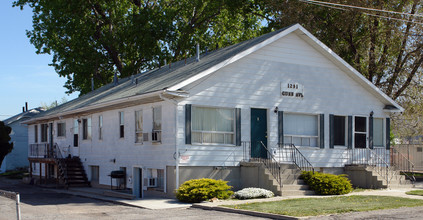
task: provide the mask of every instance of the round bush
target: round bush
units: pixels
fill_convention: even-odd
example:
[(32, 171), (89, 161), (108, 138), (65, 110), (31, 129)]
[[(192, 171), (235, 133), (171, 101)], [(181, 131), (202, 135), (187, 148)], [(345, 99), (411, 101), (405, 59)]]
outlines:
[(308, 171), (302, 173), (302, 177), (304, 180), (316, 194), (323, 195), (340, 195), (350, 193), (352, 190), (352, 186), (349, 179), (344, 175), (338, 175), (321, 173)]
[(269, 198), (274, 196), (274, 193), (268, 190), (259, 188), (255, 188), (251, 187), (252, 188), (245, 188), (234, 193), (235, 198), (243, 200), (244, 199), (265, 198)]
[(228, 199), (233, 193), (233, 192), (229, 190), (233, 187), (227, 185), (227, 181), (211, 179), (205, 178), (200, 179), (194, 179), (184, 182), (176, 191), (176, 198), (181, 201), (184, 202), (194, 203), (208, 200), (212, 198), (224, 199)]

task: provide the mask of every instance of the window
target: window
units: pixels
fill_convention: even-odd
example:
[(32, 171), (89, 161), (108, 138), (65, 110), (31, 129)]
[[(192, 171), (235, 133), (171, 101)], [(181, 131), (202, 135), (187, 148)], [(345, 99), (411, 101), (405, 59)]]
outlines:
[(383, 119), (381, 118), (374, 118), (373, 121), (373, 145), (376, 147), (383, 147), (384, 145), (384, 132)]
[(354, 147), (357, 148), (366, 148), (367, 146), (367, 119), (366, 117), (362, 117), (356, 116), (354, 120)]
[(135, 112), (135, 131), (135, 142), (138, 143), (142, 143), (143, 141), (143, 121), (142, 114), (143, 114), (142, 110)]
[(235, 109), (214, 108), (206, 107), (196, 107), (192, 106), (192, 142), (202, 144), (224, 144), (235, 145)]
[(334, 116), (334, 145), (342, 146), (346, 146), (346, 117), (344, 116)]
[(63, 122), (59, 123), (57, 123), (57, 137), (65, 137), (66, 135), (66, 124)]
[(48, 125), (46, 124), (41, 124), (41, 142), (47, 142), (48, 134)]
[(124, 138), (124, 112), (119, 112), (119, 132), (120, 138)]
[(34, 125), (34, 143), (38, 143), (38, 125)]
[(83, 140), (91, 139), (91, 118), (84, 118), (86, 119), (82, 119), (82, 122)]
[(284, 134), (284, 143), (291, 144), (298, 146), (303, 146), (318, 147), (318, 115), (293, 114), (287, 113), (289, 114), (284, 114), (284, 120), (283, 124)]
[(162, 118), (162, 111), (161, 106), (159, 106), (153, 108), (153, 128), (152, 137), (152, 141), (159, 142), (161, 141), (161, 136), (162, 124), (161, 126)]
[(101, 114), (99, 117), (98, 130), (99, 136), (99, 140), (102, 140), (103, 138), (103, 128), (102, 130), (103, 126), (103, 117)]

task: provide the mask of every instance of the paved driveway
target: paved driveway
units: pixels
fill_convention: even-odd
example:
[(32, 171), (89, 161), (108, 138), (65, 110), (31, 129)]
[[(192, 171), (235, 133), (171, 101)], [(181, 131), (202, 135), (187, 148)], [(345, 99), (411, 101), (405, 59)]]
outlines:
[[(6, 179), (0, 177), (0, 189), (5, 190), (19, 192), (21, 197), (21, 213), (22, 219), (29, 219), (34, 220), (38, 219), (47, 220), (68, 220), (114, 219), (118, 220), (137, 219), (179, 219), (183, 220), (198, 219), (258, 219), (253, 217), (244, 215), (190, 208), (158, 210), (151, 210), (127, 206), (86, 198), (71, 195), (63, 193), (59, 193), (46, 189), (34, 186), (27, 185)], [(0, 196), (0, 220), (11, 220), (16, 219), (15, 202)]]

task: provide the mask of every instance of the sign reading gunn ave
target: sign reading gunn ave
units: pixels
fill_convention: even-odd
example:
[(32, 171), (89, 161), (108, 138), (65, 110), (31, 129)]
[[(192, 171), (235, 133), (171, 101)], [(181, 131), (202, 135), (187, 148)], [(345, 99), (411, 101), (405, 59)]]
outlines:
[(304, 87), (302, 84), (289, 82), (281, 82), (281, 95), (285, 97), (290, 97), (303, 98), (304, 96)]

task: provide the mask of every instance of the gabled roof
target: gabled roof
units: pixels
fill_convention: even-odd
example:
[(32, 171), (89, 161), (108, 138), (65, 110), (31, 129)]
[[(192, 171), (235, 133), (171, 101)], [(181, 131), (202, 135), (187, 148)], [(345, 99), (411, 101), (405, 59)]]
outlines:
[(13, 123), (18, 122), (24, 121), (32, 118), (41, 113), (45, 111), (43, 108), (39, 107), (38, 108), (34, 108), (24, 112), (18, 114), (4, 120), (3, 121), (5, 125), (9, 125)]
[(394, 107), (394, 111), (403, 111), (403, 108), (396, 103), (366, 79), (357, 71), (300, 25), (296, 24), (240, 43), (201, 55), (200, 62), (196, 62), (195, 58), (191, 58), (167, 65), (144, 73), (140, 73), (134, 76), (120, 79), (118, 85), (111, 83), (100, 88), (40, 114), (29, 122), (40, 120), (69, 115), (88, 111), (114, 105), (118, 106), (124, 102), (134, 101), (145, 98), (150, 98), (150, 102), (153, 102), (152, 96), (158, 96), (167, 92), (177, 92), (186, 86), (232, 63), (289, 34), (294, 32), (331, 60), (370, 92), (381, 100), (385, 105)]

